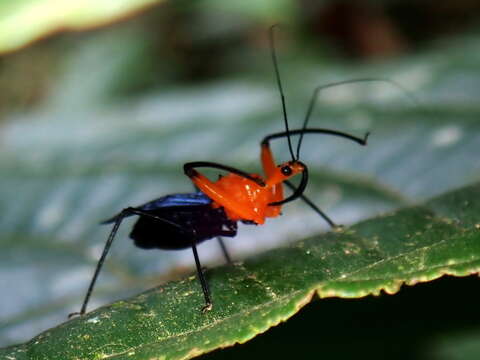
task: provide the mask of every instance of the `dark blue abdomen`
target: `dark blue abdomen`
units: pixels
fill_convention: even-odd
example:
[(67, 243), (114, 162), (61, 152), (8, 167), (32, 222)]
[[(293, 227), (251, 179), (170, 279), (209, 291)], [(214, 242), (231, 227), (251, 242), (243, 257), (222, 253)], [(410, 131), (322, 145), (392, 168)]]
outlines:
[[(194, 193), (166, 195), (135, 208), (166, 220), (165, 222), (145, 216), (140, 215), (131, 232), (130, 236), (138, 247), (146, 249), (158, 248), (163, 249), (184, 249), (192, 246), (192, 242), (198, 243), (219, 236), (234, 237), (237, 232), (237, 222), (229, 219), (222, 208), (215, 208), (211, 207), (212, 200), (201, 192)], [(103, 223), (115, 222), (117, 215)]]

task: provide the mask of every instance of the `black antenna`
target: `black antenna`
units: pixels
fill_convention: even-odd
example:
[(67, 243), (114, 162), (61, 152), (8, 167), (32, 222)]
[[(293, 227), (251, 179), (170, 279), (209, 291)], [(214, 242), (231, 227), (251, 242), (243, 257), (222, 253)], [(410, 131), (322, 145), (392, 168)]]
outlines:
[[(270, 42), (271, 54), (275, 72), (276, 79), (279, 91), (281, 98), (282, 107), (286, 133), (289, 134), (289, 130), (287, 114), (284, 94), (281, 82), (275, 50), (274, 35), (274, 28), (278, 26), (278, 24), (273, 24), (269, 29), (269, 38)], [(295, 159), (290, 136), (287, 136), (289, 150), (292, 157), (292, 161), (296, 160)]]
[(302, 132), (297, 145), (296, 158), (299, 159), (299, 154), (302, 142), (305, 128), (306, 129), (315, 105), (319, 92), (322, 90), (333, 87), (342, 85), (363, 82), (382, 82), (387, 83), (401, 90), (414, 104), (418, 105), (416, 98), (407, 90), (402, 86), (393, 80), (381, 78), (357, 78), (359, 79), (354, 79), (335, 82), (319, 86), (314, 90), (307, 112), (302, 128)]

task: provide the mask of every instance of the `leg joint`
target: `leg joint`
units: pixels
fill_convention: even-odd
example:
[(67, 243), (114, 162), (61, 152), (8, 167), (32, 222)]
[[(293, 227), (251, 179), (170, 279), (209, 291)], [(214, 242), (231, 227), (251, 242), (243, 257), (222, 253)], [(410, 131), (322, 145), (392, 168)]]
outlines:
[(185, 163), (183, 167), (184, 167), (184, 171), (185, 175), (186, 175), (190, 178), (194, 178), (198, 176), (199, 175), (198, 171), (195, 170), (193, 166), (192, 167), (189, 163)]

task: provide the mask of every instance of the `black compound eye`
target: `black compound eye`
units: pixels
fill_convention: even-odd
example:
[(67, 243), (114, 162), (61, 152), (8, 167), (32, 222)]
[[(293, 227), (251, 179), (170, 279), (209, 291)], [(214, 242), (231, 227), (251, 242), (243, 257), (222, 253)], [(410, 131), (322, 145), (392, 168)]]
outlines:
[(290, 166), (286, 165), (281, 168), (281, 171), (284, 176), (290, 176), (292, 173), (292, 168)]

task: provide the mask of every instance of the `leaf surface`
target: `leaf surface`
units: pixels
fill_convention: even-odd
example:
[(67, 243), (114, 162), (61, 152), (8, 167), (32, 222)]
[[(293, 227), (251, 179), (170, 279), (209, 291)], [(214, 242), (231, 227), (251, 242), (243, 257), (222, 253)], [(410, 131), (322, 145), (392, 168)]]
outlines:
[(32, 359), (185, 359), (222, 347), (244, 342), (293, 315), (317, 294), (321, 297), (359, 297), (384, 291), (391, 294), (397, 292), (402, 284), (412, 284), (431, 280), (446, 274), (461, 276), (477, 273), (480, 269), (480, 184), (474, 184), (433, 199), (422, 206), (410, 207), (359, 223), (340, 232), (321, 234), (285, 247), (273, 250), (233, 266), (211, 269), (207, 274), (214, 301), (214, 310), (204, 315), (199, 310), (202, 304), (202, 295), (195, 276), (158, 287), (130, 299), (100, 308), (43, 333), (26, 344), (4, 349), (0, 355), (12, 357), (23, 354)]
[[(64, 54), (66, 63), (51, 77), (57, 79), (42, 105), (29, 111), (9, 114), (3, 124), (0, 145), (0, 284), (8, 290), (0, 295), (0, 346), (21, 342), (65, 320), (65, 315), (78, 309), (109, 230), (97, 224), (127, 206), (136, 205), (166, 194), (191, 191), (191, 184), (182, 173), (182, 164), (188, 161), (203, 160), (216, 161), (258, 173), (258, 145), (263, 135), (282, 130), (282, 119), (268, 52), (257, 55), (264, 67), (248, 62), (249, 73), (231, 75), (229, 79), (191, 86), (166, 84), (125, 98), (111, 95), (128, 73), (131, 81), (141, 75), (146, 59), (155, 59), (154, 73), (143, 74), (151, 79), (170, 73), (174, 64), (146, 49), (154, 49), (139, 25), (124, 23), (117, 27), (96, 32)], [(348, 225), (398, 207), (421, 202), (428, 198), (479, 179), (480, 121), (477, 95), (479, 91), (480, 37), (466, 35), (445, 42), (438, 48), (392, 62), (348, 66), (326, 61), (320, 67), (315, 53), (301, 59), (307, 64), (291, 64), (282, 49), (281, 64), (292, 127), (301, 124), (311, 92), (317, 85), (339, 80), (375, 76), (393, 79), (414, 92), (421, 105), (413, 107), (401, 92), (383, 84), (363, 83), (334, 88), (321, 94), (311, 125), (346, 131), (361, 136), (366, 131), (372, 131), (368, 147), (362, 147), (329, 137), (305, 137), (302, 158), (312, 171), (307, 195), (337, 222)], [(148, 252), (135, 249), (127, 237), (130, 223), (125, 222), (113, 246), (93, 296), (91, 308), (139, 293), (190, 269), (193, 261), (191, 252)], [(241, 259), (253, 253), (316, 234), (328, 227), (300, 201), (285, 206), (285, 216), (271, 220), (263, 227), (242, 226), (238, 236), (226, 242), (234, 259)], [(211, 240), (199, 248), (203, 265), (211, 266), (220, 256), (217, 244)], [(285, 144), (278, 142), (273, 145), (277, 161), (288, 159)], [(341, 292), (346, 281), (332, 279), (324, 291)], [(397, 283), (393, 280), (385, 285), (394, 290)], [(197, 282), (192, 280), (192, 291), (198, 292)], [(301, 55), (309, 50), (302, 44)], [(373, 288), (379, 284), (370, 279)]]

